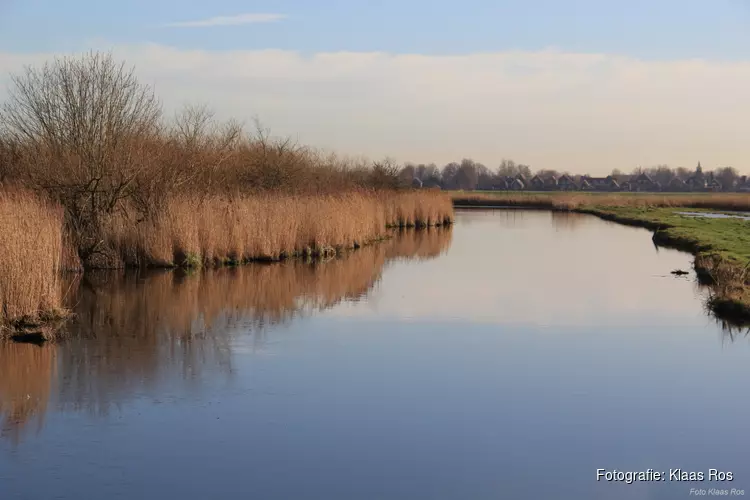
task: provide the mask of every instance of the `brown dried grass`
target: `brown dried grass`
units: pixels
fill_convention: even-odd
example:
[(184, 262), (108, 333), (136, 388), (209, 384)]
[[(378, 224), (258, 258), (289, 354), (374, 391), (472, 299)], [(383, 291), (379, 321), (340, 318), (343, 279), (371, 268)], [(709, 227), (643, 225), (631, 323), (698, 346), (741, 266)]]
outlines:
[(480, 193), (452, 192), (451, 197), (455, 205), (477, 205), (546, 208), (564, 210), (571, 210), (588, 206), (607, 207), (623, 206), (628, 207), (656, 208), (683, 207), (735, 211), (750, 211), (750, 193), (629, 193), (575, 193), (567, 192), (545, 193), (516, 193), (512, 192)]
[(111, 251), (118, 255), (120, 265), (159, 266), (208, 265), (264, 259), (278, 259), (282, 256), (331, 253), (335, 249), (356, 247), (386, 237), (387, 227), (435, 226), (452, 221), (452, 205), (449, 197), (439, 192), (369, 192), (357, 191), (335, 195), (306, 195), (300, 196), (261, 194), (253, 195), (211, 196), (202, 199), (188, 196), (176, 196), (166, 201), (164, 210), (152, 220), (137, 224), (123, 212), (107, 220), (104, 231)]
[(60, 310), (62, 295), (59, 276), (63, 257), (63, 211), (60, 206), (47, 202), (27, 191), (11, 189), (0, 190), (0, 306), (2, 310), (0, 316), (0, 329), (14, 322), (31, 322), (39, 320), (41, 315)]

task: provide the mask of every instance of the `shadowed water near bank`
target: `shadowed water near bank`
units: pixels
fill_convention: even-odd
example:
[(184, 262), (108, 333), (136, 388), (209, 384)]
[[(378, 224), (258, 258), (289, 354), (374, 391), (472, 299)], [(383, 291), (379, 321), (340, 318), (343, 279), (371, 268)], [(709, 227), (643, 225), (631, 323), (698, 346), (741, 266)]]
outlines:
[[(692, 483), (597, 484), (596, 469), (708, 471), (709, 467), (735, 473), (731, 487), (750, 490), (750, 473), (744, 436), (750, 416), (750, 402), (741, 397), (750, 374), (750, 342), (742, 331), (726, 330), (703, 310), (706, 293), (693, 275), (673, 276), (672, 269), (690, 269), (691, 255), (654, 246), (649, 231), (607, 222), (588, 215), (531, 211), (458, 212), (451, 232), (415, 233), (351, 253), (347, 258), (313, 265), (300, 262), (214, 270), (193, 274), (93, 275), (78, 288), (78, 325), (65, 342), (14, 352), (4, 343), (0, 396), (6, 431), (0, 442), (0, 480), (5, 498), (106, 498), (423, 499), (593, 499), (686, 498)], [(32, 374), (39, 382), (23, 384)]]
[(451, 241), (451, 228), (394, 231), (393, 239), (328, 260), (300, 260), (193, 271), (90, 271), (81, 276), (69, 276), (65, 288), (74, 290), (68, 299), (75, 316), (61, 336), (59, 345), (35, 345), (0, 342), (0, 422), (3, 435), (18, 443), (23, 428), (35, 421), (40, 428), (53, 385), (57, 391), (61, 407), (105, 415), (122, 400), (160, 382), (163, 377), (178, 375), (186, 381), (198, 381), (205, 366), (230, 376), (232, 337), (238, 334), (251, 334), (254, 348), (262, 350), (267, 328), (335, 305), (343, 301), (357, 301), (365, 297), (377, 283), (388, 263), (435, 258), (447, 250)]

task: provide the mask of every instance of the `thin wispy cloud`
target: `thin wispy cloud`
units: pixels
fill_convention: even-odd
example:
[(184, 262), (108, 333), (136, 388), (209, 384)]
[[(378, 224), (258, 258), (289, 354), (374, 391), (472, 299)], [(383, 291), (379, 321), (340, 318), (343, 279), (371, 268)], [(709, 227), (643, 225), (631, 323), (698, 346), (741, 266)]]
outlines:
[(200, 20), (176, 22), (169, 23), (162, 25), (163, 27), (182, 28), (196, 28), (205, 27), (228, 26), (234, 26), (250, 24), (273, 23), (286, 18), (284, 14), (264, 13), (246, 13), (230, 16), (219, 16)]

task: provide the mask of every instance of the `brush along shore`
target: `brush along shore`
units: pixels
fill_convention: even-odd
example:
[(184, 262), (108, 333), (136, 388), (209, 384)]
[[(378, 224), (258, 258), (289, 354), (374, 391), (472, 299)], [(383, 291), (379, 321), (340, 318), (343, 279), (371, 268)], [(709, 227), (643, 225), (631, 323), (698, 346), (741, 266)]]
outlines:
[(342, 157), (272, 136), (257, 123), (250, 133), (237, 120), (219, 122), (206, 106), (188, 106), (171, 118), (165, 115), (152, 87), (139, 81), (134, 70), (115, 60), (112, 55), (93, 52), (82, 56), (59, 58), (11, 76), (7, 99), (0, 106), (0, 325), (5, 330), (39, 324), (62, 308), (64, 292), (59, 284), (61, 271), (103, 268), (191, 267), (233, 264), (256, 260), (277, 260), (294, 256), (325, 257), (346, 248), (353, 248), (387, 237), (388, 227), (421, 227), (449, 224), (453, 217), (450, 196), (431, 190), (414, 191), (399, 176), (400, 167), (389, 160), (373, 162)]
[(65, 295), (60, 278), (61, 272), (100, 269), (180, 267), (189, 268), (240, 264), (255, 261), (276, 261), (291, 258), (326, 258), (389, 238), (394, 228), (424, 228), (450, 225), (454, 216), (449, 196), (437, 191), (400, 191), (354, 192), (331, 195), (282, 196), (258, 195), (196, 199), (184, 196), (165, 202), (163, 213), (149, 221), (136, 221), (125, 210), (99, 222), (99, 246), (83, 260), (69, 244), (77, 238), (67, 234), (61, 207), (27, 191), (15, 190), (0, 190), (0, 228), (5, 236), (0, 241), (0, 335), (28, 341), (39, 341), (54, 337), (54, 326), (63, 322), (67, 314), (62, 305)]

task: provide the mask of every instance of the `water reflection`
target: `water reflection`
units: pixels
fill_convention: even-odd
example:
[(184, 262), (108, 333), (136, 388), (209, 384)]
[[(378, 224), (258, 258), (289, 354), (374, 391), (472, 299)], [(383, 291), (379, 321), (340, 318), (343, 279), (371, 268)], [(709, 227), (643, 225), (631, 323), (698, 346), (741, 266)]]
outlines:
[(16, 445), (24, 428), (36, 422), (37, 430), (41, 428), (45, 411), (49, 400), (56, 373), (56, 349), (50, 345), (40, 347), (30, 344), (17, 344), (9, 342), (0, 342), (0, 438), (9, 438)]
[[(703, 294), (689, 279), (669, 274), (675, 268), (689, 269), (692, 256), (673, 250), (653, 251), (650, 231), (607, 223), (590, 216), (520, 211), (459, 213), (452, 234), (431, 233), (397, 239), (329, 263), (258, 266), (195, 274), (93, 275), (77, 289), (79, 321), (69, 340), (56, 346), (0, 352), (19, 363), (1, 363), (3, 380), (19, 382), (0, 385), (7, 439), (0, 440), (0, 488), (3, 498), (204, 498), (208, 497), (409, 499), (524, 498), (683, 498), (691, 485), (663, 482), (618, 486), (592, 480), (596, 468), (707, 471), (710, 466), (735, 473), (734, 487), (747, 490), (750, 473), (743, 436), (750, 418), (750, 402), (740, 397), (750, 373), (750, 346), (744, 331), (722, 330), (701, 308)], [(14, 448), (12, 431), (24, 439)], [(45, 417), (38, 440), (32, 435)]]
[(574, 230), (581, 227), (585, 224), (585, 217), (581, 217), (581, 214), (566, 212), (549, 212), (551, 217), (553, 227), (558, 231), (567, 231)]
[(251, 335), (256, 349), (263, 349), (267, 326), (287, 322), (298, 316), (329, 308), (343, 301), (358, 301), (372, 290), (389, 262), (407, 259), (432, 259), (444, 253), (451, 244), (451, 228), (419, 230), (401, 230), (393, 239), (352, 252), (345, 256), (322, 262), (291, 261), (194, 272), (168, 271), (140, 273), (126, 272), (91, 272), (72, 284), (78, 287), (70, 297), (76, 319), (68, 328), (66, 340), (56, 345), (37, 346), (0, 343), (0, 421), (4, 435), (17, 442), (22, 431), (37, 418), (39, 427), (51, 396), (61, 410), (85, 411), (97, 415), (105, 415), (121, 402), (137, 395), (157, 397), (159, 388), (178, 380), (193, 388), (211, 377), (232, 377), (232, 340), (237, 335)]

